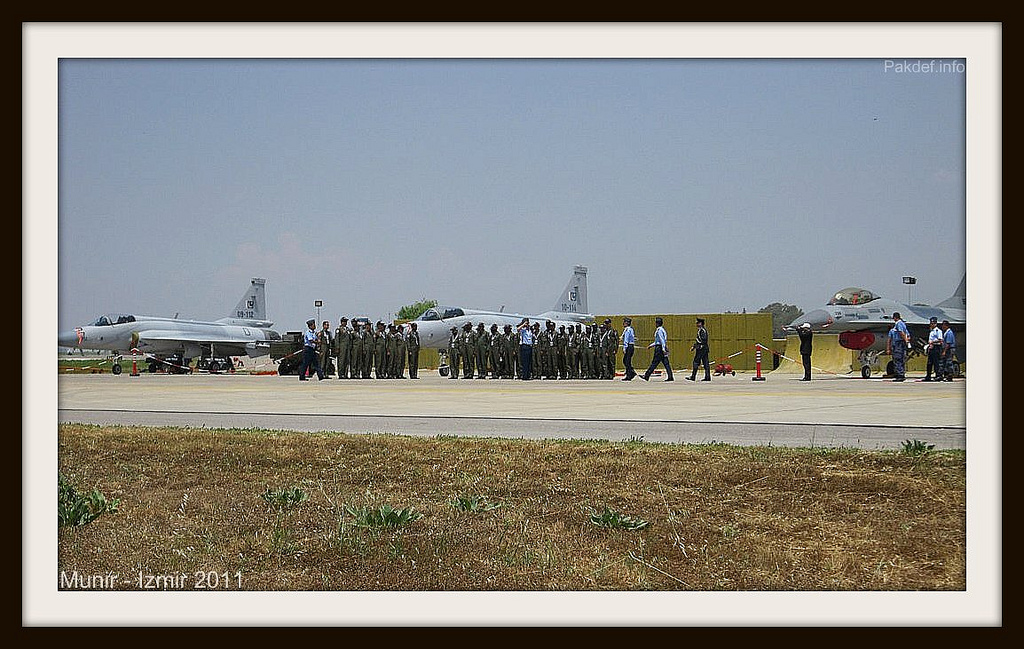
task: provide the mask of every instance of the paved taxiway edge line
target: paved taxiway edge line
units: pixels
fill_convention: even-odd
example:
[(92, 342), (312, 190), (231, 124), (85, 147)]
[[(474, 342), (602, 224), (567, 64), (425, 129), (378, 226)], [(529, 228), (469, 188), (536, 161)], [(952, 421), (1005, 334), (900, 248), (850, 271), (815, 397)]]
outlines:
[(535, 422), (601, 423), (707, 425), (723, 425), (817, 427), (824, 426), (842, 428), (945, 430), (957, 432), (966, 432), (966, 427), (952, 426), (847, 423), (839, 422), (793, 422), (771, 421), (683, 419), (592, 418), (483, 416), (463, 415), (421, 415), (318, 413), (228, 411), (190, 411), (186, 413), (174, 410), (153, 410), (102, 408), (58, 408), (60, 413), (119, 413), (202, 416), (240, 416), (347, 418), (369, 418), (390, 420), (411, 419), (420, 420), (505, 421), (526, 423)]

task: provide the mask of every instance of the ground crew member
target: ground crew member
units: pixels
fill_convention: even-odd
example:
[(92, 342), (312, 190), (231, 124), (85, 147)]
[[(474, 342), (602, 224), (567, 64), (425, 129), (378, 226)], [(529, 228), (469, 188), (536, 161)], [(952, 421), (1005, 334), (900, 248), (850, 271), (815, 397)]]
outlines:
[(316, 319), (311, 319), (307, 321), (307, 329), (304, 333), (303, 340), (303, 359), (299, 371), (299, 381), (307, 381), (307, 370), (311, 373), (315, 371), (319, 381), (324, 378), (322, 370), (318, 362), (317, 349), (318, 334), (315, 328), (316, 324)]
[(702, 365), (706, 376), (701, 381), (711, 381), (711, 377), (709, 363), (709, 340), (708, 333), (705, 327), (705, 322), (703, 318), (696, 318), (697, 332), (694, 342), (691, 347), (694, 352), (694, 356), (691, 376), (686, 378), (691, 381), (694, 381), (699, 367)]
[(332, 354), (333, 340), (330, 328), (329, 321), (323, 321), (323, 327), (318, 334), (316, 349), (321, 370), (326, 376), (330, 376), (330, 358)]
[(334, 338), (334, 348), (337, 359), (337, 373), (339, 379), (345, 379), (349, 378), (351, 358), (352, 341), (351, 331), (348, 326), (346, 317), (341, 317)]
[(409, 322), (410, 329), (406, 336), (406, 344), (409, 367), (409, 379), (418, 379), (418, 360), (420, 348), (420, 340), (416, 322)]

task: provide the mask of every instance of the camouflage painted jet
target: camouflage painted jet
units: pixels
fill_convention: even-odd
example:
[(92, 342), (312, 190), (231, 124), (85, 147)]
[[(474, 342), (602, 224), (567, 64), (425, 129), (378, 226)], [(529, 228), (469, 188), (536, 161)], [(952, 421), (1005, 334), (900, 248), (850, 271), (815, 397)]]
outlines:
[(198, 358), (197, 368), (215, 371), (232, 368), (231, 356), (243, 356), (258, 357), (269, 353), (271, 341), (281, 340), (280, 334), (272, 328), (273, 322), (267, 320), (264, 289), (266, 279), (252, 278), (250, 286), (230, 315), (214, 322), (208, 322), (161, 317), (124, 314), (103, 315), (90, 325), (77, 327), (71, 331), (60, 332), (57, 344), (62, 347), (111, 351), (116, 355), (112, 370), (114, 374), (121, 374), (120, 355), (132, 353), (133, 348), (148, 357), (149, 371), (154, 371), (165, 362), (171, 370), (188, 368), (192, 358)]
[[(858, 360), (861, 366), (861, 376), (868, 379), (879, 355), (885, 353), (887, 335), (893, 324), (893, 312), (899, 312), (911, 335), (914, 353), (921, 353), (928, 337), (930, 317), (936, 317), (938, 321), (948, 320), (957, 338), (957, 348), (953, 373), (959, 374), (959, 365), (966, 359), (966, 274), (953, 295), (934, 306), (903, 303), (877, 296), (862, 288), (847, 288), (835, 293), (824, 309), (817, 309), (798, 317), (783, 329), (788, 333), (795, 333), (797, 327), (807, 321), (815, 333), (838, 333), (840, 346), (859, 352)], [(892, 368), (887, 366), (886, 372), (891, 374)]]

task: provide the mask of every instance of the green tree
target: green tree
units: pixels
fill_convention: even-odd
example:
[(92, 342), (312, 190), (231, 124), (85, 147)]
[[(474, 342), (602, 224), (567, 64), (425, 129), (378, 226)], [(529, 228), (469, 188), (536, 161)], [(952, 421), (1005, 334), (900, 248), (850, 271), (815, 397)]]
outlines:
[(434, 300), (424, 299), (413, 304), (402, 307), (397, 314), (397, 320), (411, 320), (418, 317), (429, 308), (436, 307), (438, 303)]
[(758, 313), (770, 313), (772, 317), (773, 338), (785, 338), (785, 333), (781, 328), (791, 323), (797, 318), (803, 314), (803, 311), (796, 306), (774, 302), (758, 310)]

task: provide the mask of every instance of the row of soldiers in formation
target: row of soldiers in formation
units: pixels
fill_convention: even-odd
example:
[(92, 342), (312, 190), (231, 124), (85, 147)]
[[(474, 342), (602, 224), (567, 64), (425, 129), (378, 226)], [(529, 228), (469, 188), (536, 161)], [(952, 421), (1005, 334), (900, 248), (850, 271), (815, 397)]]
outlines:
[(532, 323), (532, 359), (529, 377), (524, 377), (521, 362), (521, 335), (508, 323), (500, 332), (497, 324), (492, 324), (488, 331), (483, 323), (478, 323), (475, 329), (471, 323), (466, 323), (460, 332), (455, 326), (450, 329), (448, 349), (449, 379), (460, 378), (474, 378), (590, 379), (613, 379), (615, 375), (615, 356), (619, 346), (619, 334), (611, 325), (611, 320), (607, 319), (600, 325), (559, 325), (556, 330), (554, 322), (548, 320), (542, 329), (539, 322)]
[(358, 378), (405, 378), (406, 366), (408, 362), (408, 378), (417, 379), (420, 341), (415, 321), (407, 325), (376, 323), (375, 330), (369, 324), (356, 321), (350, 326), (347, 318), (341, 317), (339, 325), (332, 335), (329, 321), (324, 321), (322, 329), (318, 331), (316, 349), (320, 368), (326, 373), (329, 366), (329, 356), (337, 359), (336, 370), (339, 379)]

